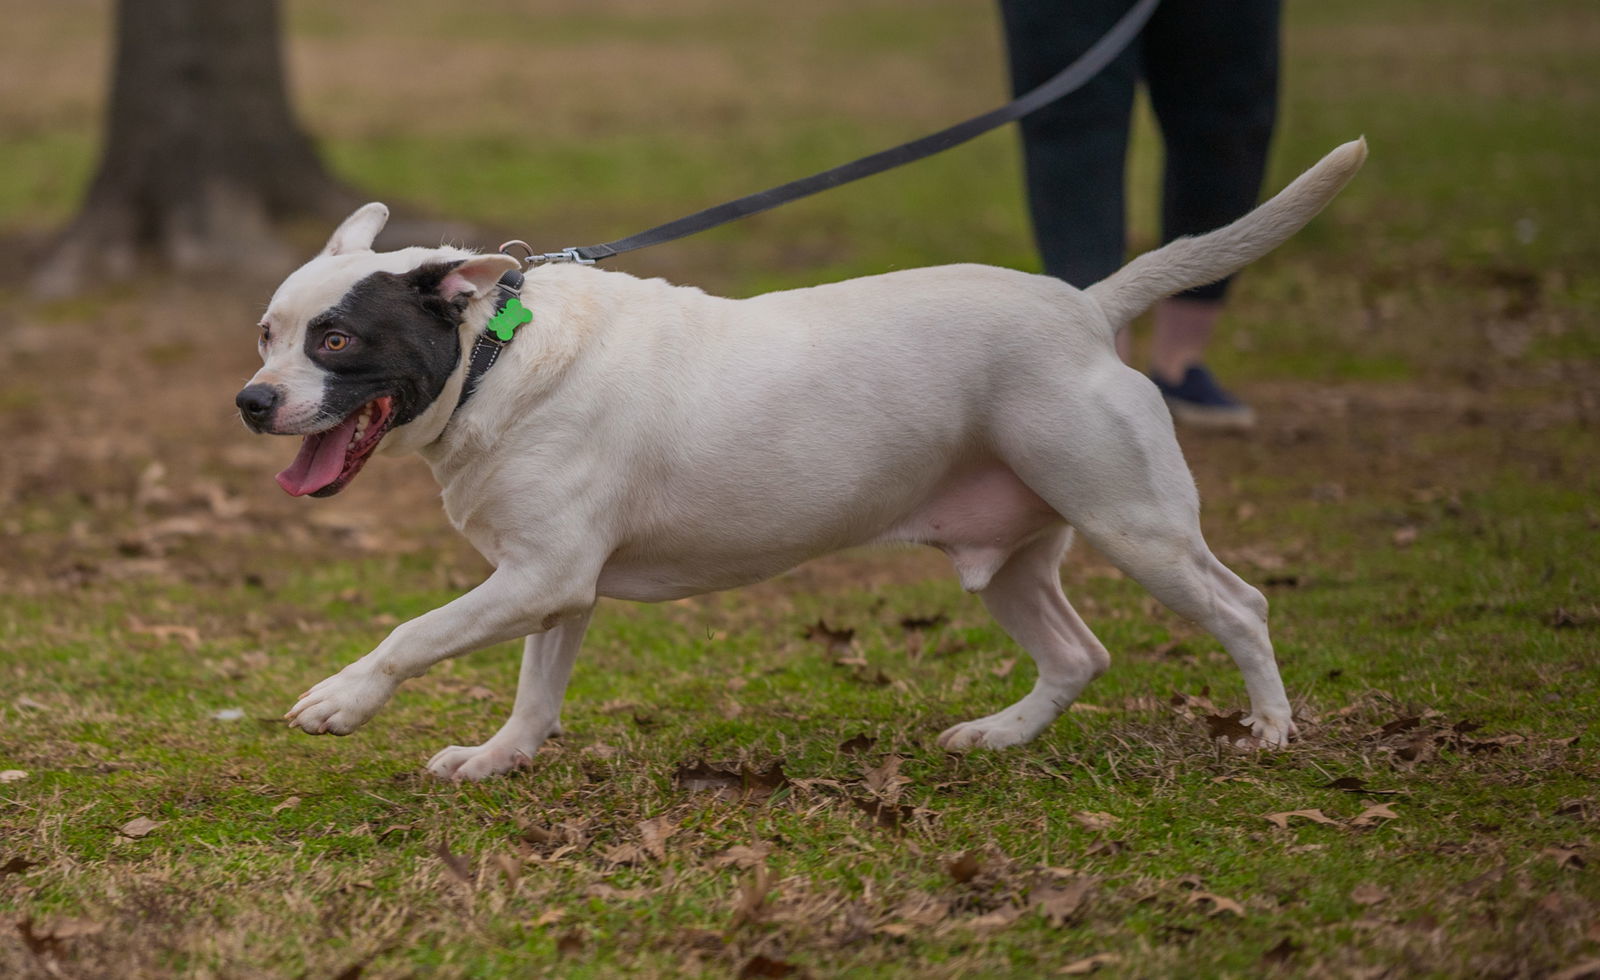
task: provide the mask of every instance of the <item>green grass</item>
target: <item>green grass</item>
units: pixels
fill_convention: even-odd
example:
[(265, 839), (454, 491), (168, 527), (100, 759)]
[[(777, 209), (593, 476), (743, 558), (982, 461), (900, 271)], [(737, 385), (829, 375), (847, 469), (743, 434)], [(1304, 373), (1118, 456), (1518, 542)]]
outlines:
[[(1220, 647), (1088, 554), (1068, 560), (1067, 592), (1113, 654), (1113, 669), (1032, 746), (955, 756), (932, 746), (942, 728), (1012, 702), (1032, 684), (1032, 666), (942, 569), (908, 556), (848, 555), (765, 586), (654, 607), (604, 602), (571, 683), (561, 738), (525, 774), (480, 785), (442, 785), (419, 768), (441, 746), (487, 738), (510, 708), (519, 651), (509, 644), (440, 665), (350, 739), (308, 738), (276, 720), (307, 685), (365, 653), (395, 624), (454, 598), (484, 571), (445, 526), (421, 469), (381, 461), (336, 502), (285, 502), (226, 415), (264, 291), (163, 281), (48, 305), (8, 292), (0, 344), (0, 768), (28, 774), (0, 785), (0, 975), (120, 976), (740, 976), (763, 956), (814, 977), (1039, 977), (1100, 953), (1108, 976), (1546, 976), (1600, 958), (1600, 749), (1600, 577), (1591, 554), (1599, 526), (1600, 142), (1592, 126), (1600, 20), (1585, 3), (1290, 3), (1283, 116), (1269, 184), (1279, 186), (1331, 146), (1364, 132), (1373, 146), (1368, 169), (1314, 225), (1242, 279), (1211, 362), (1260, 406), (1265, 422), (1248, 440), (1185, 435), (1215, 550), (1270, 595), (1275, 643), (1303, 736), (1285, 753), (1235, 753), (1209, 739), (1206, 718), (1244, 708), (1242, 683)], [(602, 240), (883, 147), (987, 107), (1004, 91), (992, 7), (836, 0), (794, 8), (695, 0), (665, 10), (491, 3), (492, 33), (461, 10), (362, 1), (287, 5), (299, 105), (337, 172), (376, 195), (520, 232), (543, 247)], [(925, 163), (624, 262), (621, 267), (741, 295), (914, 265), (973, 259), (1033, 269), (1013, 135), (1002, 132)], [(0, 42), (0, 55), (51, 83), (28, 91), (0, 74), (0, 231), (28, 237), (65, 220), (92, 170), (102, 22), (37, 5)], [(1159, 153), (1143, 112), (1130, 167), (1135, 244), (1153, 242)], [(786, 774), (777, 791), (740, 798), (686, 788), (675, 774), (694, 762)], [(910, 813), (892, 828), (851, 802), (892, 755), (906, 780), (881, 792)], [(818, 619), (857, 631), (845, 666), (803, 634)], [(1053, 921), (1037, 904), (1054, 889), (1085, 887), (1081, 900)], [(736, 847), (764, 848), (765, 900), (749, 909), (754, 867)], [(1311, 808), (1334, 821), (1274, 825), (1266, 815)], [(913, 634), (899, 620), (937, 614), (948, 623)], [(642, 823), (676, 828), (653, 855)], [(161, 824), (136, 840), (117, 831), (141, 816)], [(1375, 802), (1396, 814), (1352, 825)]]

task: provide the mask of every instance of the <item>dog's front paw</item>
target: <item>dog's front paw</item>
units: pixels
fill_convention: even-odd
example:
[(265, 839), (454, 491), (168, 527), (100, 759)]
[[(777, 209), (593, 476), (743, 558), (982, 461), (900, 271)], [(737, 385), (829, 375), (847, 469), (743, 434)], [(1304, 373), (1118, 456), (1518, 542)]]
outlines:
[(358, 662), (323, 680), (307, 691), (286, 715), (291, 727), (297, 727), (309, 734), (324, 734), (347, 735), (369, 720), (389, 699), (397, 685), (392, 679)]
[(433, 775), (450, 780), (482, 780), (505, 774), (530, 765), (533, 753), (511, 744), (491, 739), (480, 746), (450, 746), (437, 753), (425, 766)]
[(997, 749), (1026, 743), (1036, 735), (1039, 727), (1033, 724), (1029, 720), (1015, 717), (1007, 718), (1007, 711), (983, 718), (958, 724), (944, 731), (937, 739), (937, 744), (946, 750), (957, 751), (979, 748)]
[(1286, 747), (1290, 739), (1298, 734), (1298, 728), (1287, 714), (1263, 713), (1244, 716), (1241, 723), (1252, 730), (1252, 737), (1237, 739), (1234, 744), (1239, 748), (1261, 748), (1278, 749)]

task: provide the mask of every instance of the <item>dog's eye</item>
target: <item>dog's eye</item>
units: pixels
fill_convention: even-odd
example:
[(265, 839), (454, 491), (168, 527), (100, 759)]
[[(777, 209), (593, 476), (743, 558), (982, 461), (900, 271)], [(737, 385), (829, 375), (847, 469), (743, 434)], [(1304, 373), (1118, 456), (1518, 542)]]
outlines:
[(258, 341), (259, 345), (264, 346), (270, 341), (270, 328), (264, 323), (260, 325), (260, 333)]
[(338, 332), (331, 332), (325, 336), (322, 345), (323, 349), (334, 352), (342, 351), (350, 344), (351, 340), (350, 336), (346, 334)]

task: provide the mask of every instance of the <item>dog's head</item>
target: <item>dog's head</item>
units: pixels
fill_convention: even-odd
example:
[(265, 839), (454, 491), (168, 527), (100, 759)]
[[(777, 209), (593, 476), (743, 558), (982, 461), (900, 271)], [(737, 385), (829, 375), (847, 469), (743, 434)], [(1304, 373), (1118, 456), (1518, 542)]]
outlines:
[(504, 254), (478, 255), (456, 248), (412, 248), (377, 254), (370, 245), (389, 217), (386, 206), (374, 203), (360, 208), (341, 224), (320, 254), (288, 277), (276, 291), (261, 322), (258, 343), (264, 365), (235, 399), (244, 422), (252, 431), (305, 437), (297, 458), (276, 479), (290, 495), (331, 496), (348, 484), (385, 439), (430, 412), (455, 372), (462, 357), (462, 326), (475, 299), (486, 297), (499, 277), (518, 263)]

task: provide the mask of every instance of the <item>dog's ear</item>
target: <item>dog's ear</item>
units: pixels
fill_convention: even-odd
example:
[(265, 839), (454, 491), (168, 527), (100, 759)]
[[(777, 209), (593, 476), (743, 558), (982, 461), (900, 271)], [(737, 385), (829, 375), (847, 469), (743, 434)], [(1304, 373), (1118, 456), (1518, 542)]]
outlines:
[(329, 239), (322, 254), (331, 256), (349, 254), (362, 251), (370, 251), (374, 240), (388, 220), (389, 210), (383, 203), (372, 202), (358, 209), (342, 222)]
[(448, 302), (464, 306), (466, 302), (485, 293), (508, 271), (520, 268), (520, 261), (502, 253), (491, 253), (471, 257), (450, 268), (434, 287), (439, 296)]

